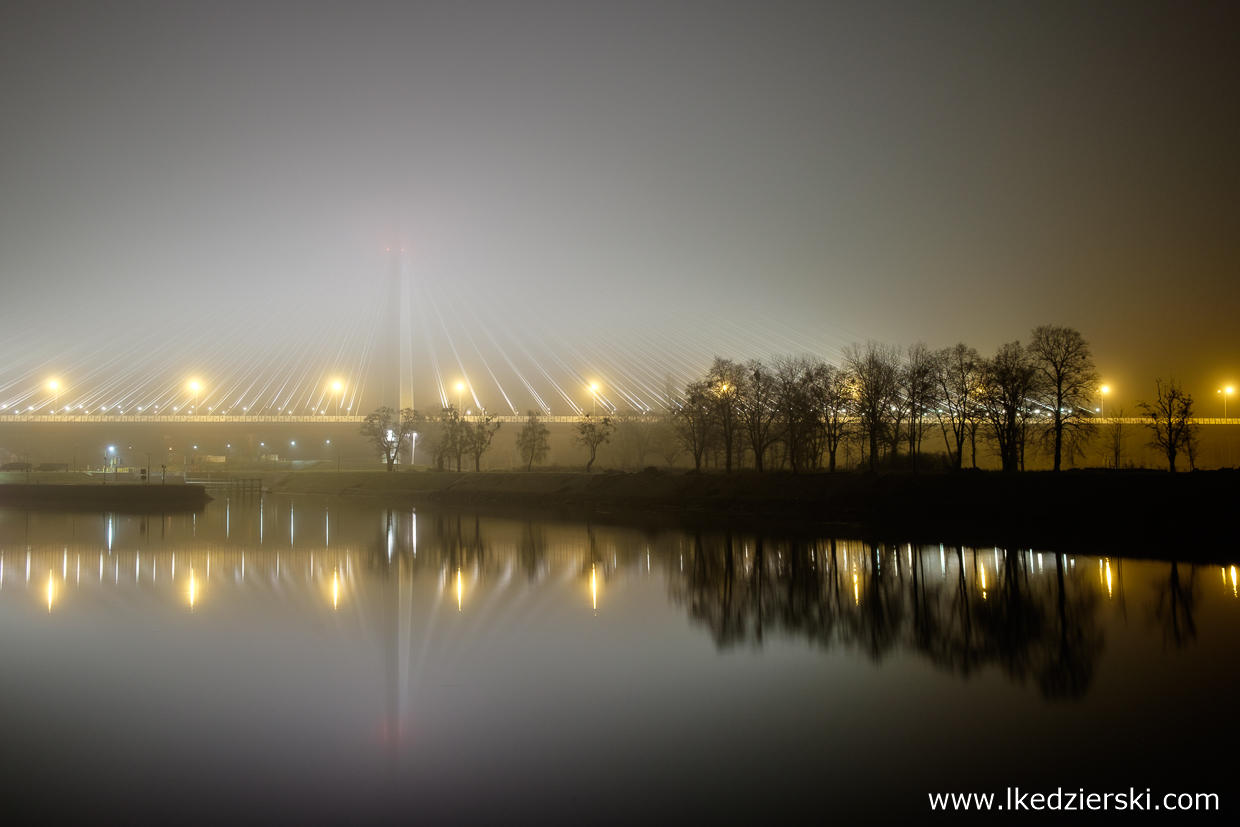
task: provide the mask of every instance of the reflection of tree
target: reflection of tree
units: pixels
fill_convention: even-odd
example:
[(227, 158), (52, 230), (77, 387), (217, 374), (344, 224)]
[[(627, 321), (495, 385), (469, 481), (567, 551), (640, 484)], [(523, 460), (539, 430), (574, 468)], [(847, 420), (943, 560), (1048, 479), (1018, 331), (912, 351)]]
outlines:
[(958, 546), (952, 552), (953, 571), (948, 576), (947, 551), (942, 552), (942, 571), (927, 577), (925, 553), (901, 558), (898, 546), (817, 541), (772, 542), (759, 537), (746, 544), (730, 533), (719, 536), (695, 534), (683, 571), (671, 582), (672, 598), (686, 607), (691, 620), (706, 627), (719, 648), (762, 644), (765, 635), (778, 634), (806, 639), (825, 648), (840, 646), (859, 649), (876, 661), (902, 650), (918, 652), (939, 667), (967, 676), (992, 665), (1016, 682), (1033, 681), (1046, 698), (1075, 698), (1088, 692), (1103, 642), (1095, 618), (1098, 602), (1090, 584), (1065, 573), (1063, 557), (1056, 555), (1056, 573), (1040, 576), (1031, 571), (1032, 554), (998, 551), (992, 564)]
[(1063, 554), (1056, 554), (1056, 579), (1057, 585), (1056, 612), (1054, 618), (1057, 646), (1047, 651), (1049, 657), (1043, 663), (1037, 674), (1038, 683), (1043, 695), (1049, 698), (1070, 698), (1084, 696), (1092, 681), (1096, 660), (1103, 647), (1102, 635), (1095, 626), (1096, 595), (1092, 590), (1074, 589), (1070, 600), (1065, 583), (1065, 562)]
[(1154, 606), (1154, 619), (1163, 629), (1164, 646), (1170, 643), (1174, 648), (1181, 649), (1186, 647), (1196, 638), (1196, 630), (1194, 614), (1198, 590), (1196, 579), (1196, 566), (1190, 565), (1188, 583), (1182, 580), (1176, 563), (1172, 562), (1168, 579), (1158, 589)]
[(530, 580), (534, 581), (542, 575), (546, 560), (546, 538), (540, 521), (537, 528), (532, 520), (527, 520), (518, 545), (518, 553), (521, 566)]

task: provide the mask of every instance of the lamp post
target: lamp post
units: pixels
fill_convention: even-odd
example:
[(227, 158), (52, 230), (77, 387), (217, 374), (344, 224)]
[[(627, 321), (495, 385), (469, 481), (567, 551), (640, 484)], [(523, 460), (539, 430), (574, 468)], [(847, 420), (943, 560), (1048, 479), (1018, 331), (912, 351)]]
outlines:
[(458, 402), (457, 411), (459, 415), (462, 410), (462, 395), (464, 388), (464, 383), (458, 381), (456, 388), (458, 391)]
[(590, 385), (591, 395), (592, 393), (593, 409), (593, 415), (597, 415), (597, 391), (598, 387), (597, 383), (592, 382)]
[(194, 404), (193, 409), (196, 413), (196, 409), (198, 400), (198, 393), (200, 386), (198, 382), (195, 381), (190, 383), (190, 387), (193, 392), (194, 396)]
[(58, 407), (58, 390), (59, 386), (58, 381), (53, 379), (48, 384), (49, 389), (53, 391), (54, 396), (53, 413), (55, 413)]
[(1234, 388), (1229, 386), (1224, 389), (1217, 391), (1221, 396), (1222, 394), (1224, 414), (1224, 419), (1228, 418), (1227, 411), (1227, 397), (1234, 392)]
[(411, 467), (416, 464), (416, 440), (418, 435), (417, 432), (411, 432), (411, 452), (410, 465)]
[(336, 416), (339, 417), (339, 409), (340, 397), (342, 389), (342, 383), (338, 381), (333, 383), (333, 390), (336, 397)]
[(1105, 396), (1109, 391), (1109, 385), (1102, 385), (1100, 388), (1100, 418), (1105, 418)]

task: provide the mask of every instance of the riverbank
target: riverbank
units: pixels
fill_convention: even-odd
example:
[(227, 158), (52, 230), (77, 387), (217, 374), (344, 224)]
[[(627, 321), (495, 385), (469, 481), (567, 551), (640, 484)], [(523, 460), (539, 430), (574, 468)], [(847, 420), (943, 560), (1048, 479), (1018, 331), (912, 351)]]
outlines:
[(63, 508), (102, 508), (125, 511), (176, 510), (193, 510), (201, 507), (212, 499), (203, 486), (187, 485), (73, 483), (50, 484), (30, 483), (0, 483), (0, 506), (29, 506)]
[(852, 525), (870, 533), (897, 533), (911, 539), (1043, 546), (1115, 541), (1198, 543), (1224, 536), (1225, 523), (1240, 500), (1240, 472), (1226, 471), (1171, 474), (1156, 472), (973, 473), (939, 474), (818, 474), (520, 473), (341, 472), (312, 471), (290, 473), (266, 479), (268, 489), (277, 493), (392, 497), (430, 504), (697, 516), (701, 517), (781, 519)]

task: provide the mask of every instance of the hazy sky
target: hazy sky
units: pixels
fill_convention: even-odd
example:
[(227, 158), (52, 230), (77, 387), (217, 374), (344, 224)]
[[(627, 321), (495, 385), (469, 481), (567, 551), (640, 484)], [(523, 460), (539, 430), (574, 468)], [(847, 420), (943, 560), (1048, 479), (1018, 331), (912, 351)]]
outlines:
[[(407, 310), (413, 341), (428, 307), (442, 319), (435, 354), (473, 372), (501, 374), (518, 338), (547, 347), (510, 363), (547, 399), (556, 373), (588, 378), (614, 361), (632, 365), (689, 342), (688, 361), (813, 349), (829, 357), (841, 343), (868, 337), (943, 346), (963, 339), (986, 353), (1047, 321), (1080, 328), (1122, 403), (1150, 394), (1155, 376), (1181, 376), (1211, 415), (1221, 382), (1240, 383), (1239, 18), (1234, 3), (631, 2), (617, 3), (4, 3), (0, 13), (0, 272), (5, 306), (0, 397), (63, 372), (85, 389), (86, 358), (118, 340), (117, 371), (156, 345), (131, 343), (135, 329), (168, 337), (168, 358), (222, 381), (202, 350), (213, 337), (240, 344), (228, 363), (238, 377), (284, 323), (363, 343), (382, 290), (385, 246), (404, 245), (411, 296), (439, 296)], [(620, 353), (577, 364), (579, 343), (592, 334)], [(517, 409), (530, 404), (524, 384), (499, 376)], [(415, 385), (429, 389), (434, 378), (413, 349)], [(651, 385), (671, 367), (653, 363), (645, 373)]]

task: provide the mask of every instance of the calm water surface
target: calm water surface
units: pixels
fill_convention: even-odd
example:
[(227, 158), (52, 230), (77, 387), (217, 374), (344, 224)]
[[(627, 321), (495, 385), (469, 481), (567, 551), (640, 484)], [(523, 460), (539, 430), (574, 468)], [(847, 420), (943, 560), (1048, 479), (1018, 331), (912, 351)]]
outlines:
[(754, 820), (811, 814), (929, 817), (928, 792), (999, 792), (1008, 788), (1219, 792), (1224, 812), (1232, 805), (1240, 606), (1235, 567), (1061, 555), (1049, 549), (961, 548), (765, 532), (668, 530), (427, 511), (364, 501), (270, 497), (215, 501), (199, 513), (143, 516), (0, 509), (0, 701), (5, 799), (58, 819), (90, 815), (146, 820), (272, 817), (325, 822), (519, 820), (536, 815), (549, 822)]

